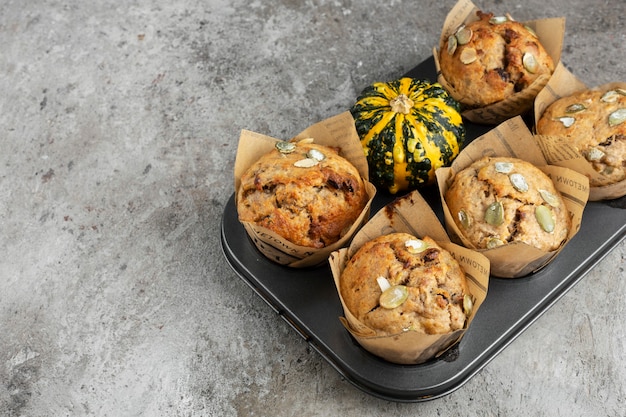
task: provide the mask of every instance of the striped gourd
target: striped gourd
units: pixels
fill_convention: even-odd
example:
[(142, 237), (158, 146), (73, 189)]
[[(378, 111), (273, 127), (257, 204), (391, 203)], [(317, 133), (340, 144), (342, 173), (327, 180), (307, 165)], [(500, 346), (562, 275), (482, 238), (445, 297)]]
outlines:
[(436, 169), (450, 164), (457, 155), (465, 137), (465, 129), (460, 112), (460, 105), (444, 90), (440, 84), (411, 78), (403, 78), (395, 81), (374, 83), (363, 90), (351, 110), (361, 142), (368, 160), (371, 182), (379, 188), (385, 189), (394, 194), (402, 191), (415, 189), (434, 183)]

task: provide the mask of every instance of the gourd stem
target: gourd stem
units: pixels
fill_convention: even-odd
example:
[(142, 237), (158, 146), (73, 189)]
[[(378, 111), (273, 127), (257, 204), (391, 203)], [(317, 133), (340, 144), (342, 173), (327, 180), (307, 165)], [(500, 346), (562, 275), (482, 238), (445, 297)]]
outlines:
[(415, 103), (408, 97), (404, 94), (401, 94), (390, 100), (391, 110), (397, 113), (409, 114)]

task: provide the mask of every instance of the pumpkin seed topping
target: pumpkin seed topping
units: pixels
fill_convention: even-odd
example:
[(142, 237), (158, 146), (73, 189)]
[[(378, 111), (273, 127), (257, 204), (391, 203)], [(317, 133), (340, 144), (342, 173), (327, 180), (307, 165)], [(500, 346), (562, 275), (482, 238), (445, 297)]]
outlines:
[(379, 299), (380, 306), (386, 309), (392, 309), (401, 306), (407, 299), (409, 294), (406, 286), (402, 285), (394, 285), (382, 292)]
[(319, 161), (315, 159), (311, 158), (307, 158), (296, 161), (293, 165), (302, 168), (309, 168), (315, 166), (319, 164)]
[(419, 239), (410, 239), (405, 242), (405, 246), (410, 253), (415, 254), (420, 253), (427, 249), (428, 248), (428, 244), (424, 241)]
[(601, 150), (595, 147), (592, 147), (587, 151), (585, 155), (587, 160), (592, 162), (596, 161), (600, 161), (605, 155), (605, 153)]
[(513, 168), (513, 163), (509, 162), (497, 162), (494, 164), (495, 170), (496, 172), (501, 173), (510, 173)]
[(503, 205), (501, 201), (497, 201), (490, 204), (487, 208), (485, 212), (484, 219), (489, 225), (497, 226), (501, 225), (504, 221), (504, 209)]
[(296, 145), (294, 143), (285, 141), (280, 141), (276, 142), (275, 147), (280, 153), (284, 154), (288, 154), (292, 152), (296, 149)]
[(516, 190), (520, 192), (527, 192), (529, 188), (528, 184), (525, 179), (525, 178), (522, 174), (516, 173), (512, 173), (509, 177), (511, 183)]
[(473, 31), (469, 28), (462, 26), (457, 31), (455, 35), (459, 45), (464, 45), (470, 42), (471, 39), (473, 35)]
[(461, 209), (457, 214), (459, 220), (462, 226), (466, 229), (470, 227), (472, 222), (471, 217), (464, 211), (466, 210)]
[(470, 64), (475, 61), (477, 60), (477, 53), (475, 49), (473, 48), (466, 48), (461, 52), (460, 59), (463, 64)]
[(495, 17), (490, 18), (489, 23), (496, 25), (494, 24), (501, 24), (506, 22), (509, 20), (507, 16), (495, 16)]
[(321, 161), (325, 159), (325, 155), (320, 151), (316, 149), (310, 149), (307, 153), (307, 157), (313, 159), (318, 160), (316, 161)]
[(601, 101), (608, 103), (612, 103), (617, 101), (618, 100), (620, 95), (622, 96), (626, 96), (626, 90), (619, 88), (605, 92), (601, 98)]
[(581, 103), (575, 103), (569, 106), (565, 109), (566, 113), (577, 113), (586, 110), (586, 106)]
[(538, 191), (543, 200), (548, 204), (553, 207), (559, 207), (560, 203), (558, 197), (552, 193), (546, 190), (542, 189), (538, 190)]
[(379, 276), (376, 280), (381, 290), (382, 293), (391, 287), (391, 285), (387, 279), (383, 276)]
[(554, 120), (560, 121), (563, 125), (564, 127), (568, 128), (572, 126), (575, 122), (575, 118), (573, 117), (568, 116), (565, 116), (557, 118)]
[(533, 74), (538, 70), (539, 65), (534, 55), (528, 52), (524, 53), (524, 54), (522, 58), (523, 65), (527, 71), (528, 71)]
[(448, 39), (447, 51), (449, 55), (453, 55), (457, 48), (458, 43), (455, 35), (451, 35)]
[(610, 114), (608, 119), (609, 125), (610, 127), (616, 126), (626, 121), (626, 108), (622, 108), (617, 110)]
[(487, 249), (491, 249), (504, 245), (504, 243), (501, 239), (497, 238), (490, 238), (487, 242), (486, 247)]
[(542, 205), (536, 207), (535, 211), (535, 215), (536, 219), (540, 226), (545, 232), (550, 233), (554, 231), (555, 225), (555, 220), (552, 211), (549, 207)]
[(463, 310), (466, 316), (470, 316), (472, 312), (474, 303), (471, 295), (468, 294), (464, 294), (463, 301)]
[(611, 103), (616, 102), (619, 97), (619, 94), (614, 90), (609, 90), (602, 95), (601, 100), (603, 102), (607, 103)]
[(538, 38), (538, 36), (534, 29), (527, 25), (524, 25), (524, 27), (533, 37)]

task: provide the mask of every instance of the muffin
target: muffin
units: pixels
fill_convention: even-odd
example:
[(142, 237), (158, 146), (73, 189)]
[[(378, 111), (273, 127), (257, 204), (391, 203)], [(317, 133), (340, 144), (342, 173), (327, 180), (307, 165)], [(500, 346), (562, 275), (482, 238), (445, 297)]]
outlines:
[(522, 23), (513, 20), (509, 17), (496, 17), (491, 13), (476, 12), (479, 20), (462, 25), (444, 41), (439, 53), (440, 71), (450, 87), (455, 90), (454, 96), (467, 108), (478, 108), (499, 102), (529, 87), (541, 75), (551, 75), (554, 70), (554, 63), (551, 57), (546, 51), (534, 31)]
[(419, 239), (408, 233), (396, 232), (380, 236), (367, 242), (350, 258), (341, 274), (339, 288), (346, 307), (360, 322), (376, 332), (377, 337), (397, 334), (412, 330), (420, 333), (433, 335), (449, 333), (463, 328), (472, 308), (472, 300), (464, 271), (450, 253), (438, 245), (429, 237)]
[(338, 154), (338, 150), (313, 143), (312, 139), (305, 139), (296, 143), (283, 141), (277, 142), (275, 148), (251, 165), (243, 174), (237, 194), (237, 208), (240, 221), (252, 223), (270, 230), (292, 243), (304, 247), (323, 248), (339, 240), (350, 228), (362, 212), (369, 199), (365, 184), (357, 168), (346, 159)]
[(541, 116), (536, 125), (537, 133), (541, 135), (556, 136), (564, 138), (588, 161), (600, 176), (590, 178), (590, 186), (595, 187), (613, 184), (626, 179), (626, 89), (621, 88), (601, 89), (591, 89), (580, 91), (569, 96), (558, 99), (549, 106)]
[(530, 163), (516, 158), (506, 157), (483, 157), (456, 174), (444, 196), (445, 202), (456, 225), (466, 239), (477, 249), (492, 249), (508, 243), (521, 242), (546, 252), (556, 251), (568, 238), (571, 222), (565, 202), (549, 177), (542, 171)]

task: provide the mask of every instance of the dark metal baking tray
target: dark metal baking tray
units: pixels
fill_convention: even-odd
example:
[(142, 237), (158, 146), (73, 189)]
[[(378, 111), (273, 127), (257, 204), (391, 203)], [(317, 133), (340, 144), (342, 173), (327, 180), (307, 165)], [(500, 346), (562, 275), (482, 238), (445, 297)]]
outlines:
[[(338, 319), (343, 313), (329, 267), (298, 269), (281, 266), (265, 258), (252, 243), (238, 220), (233, 194), (225, 206), (221, 227), (221, 243), (226, 260), (238, 275), (282, 318), (346, 379), (363, 391), (377, 397), (398, 402), (417, 402), (441, 397), (455, 391), (484, 367), (501, 351), (556, 302), (611, 250), (626, 237), (626, 210), (605, 202), (591, 202), (586, 206), (580, 231), (547, 267), (526, 277), (514, 279), (491, 278), (487, 297), (463, 339), (440, 357), (419, 365), (396, 365), (373, 356), (355, 342)], [(434, 65), (431, 57), (406, 75), (435, 81)], [(438, 192), (433, 188), (420, 191), (442, 221), (443, 218)], [(371, 209), (373, 213), (392, 200), (391, 196), (379, 192)], [(486, 131), (488, 127), (466, 124), (468, 131), (468, 142)]]

